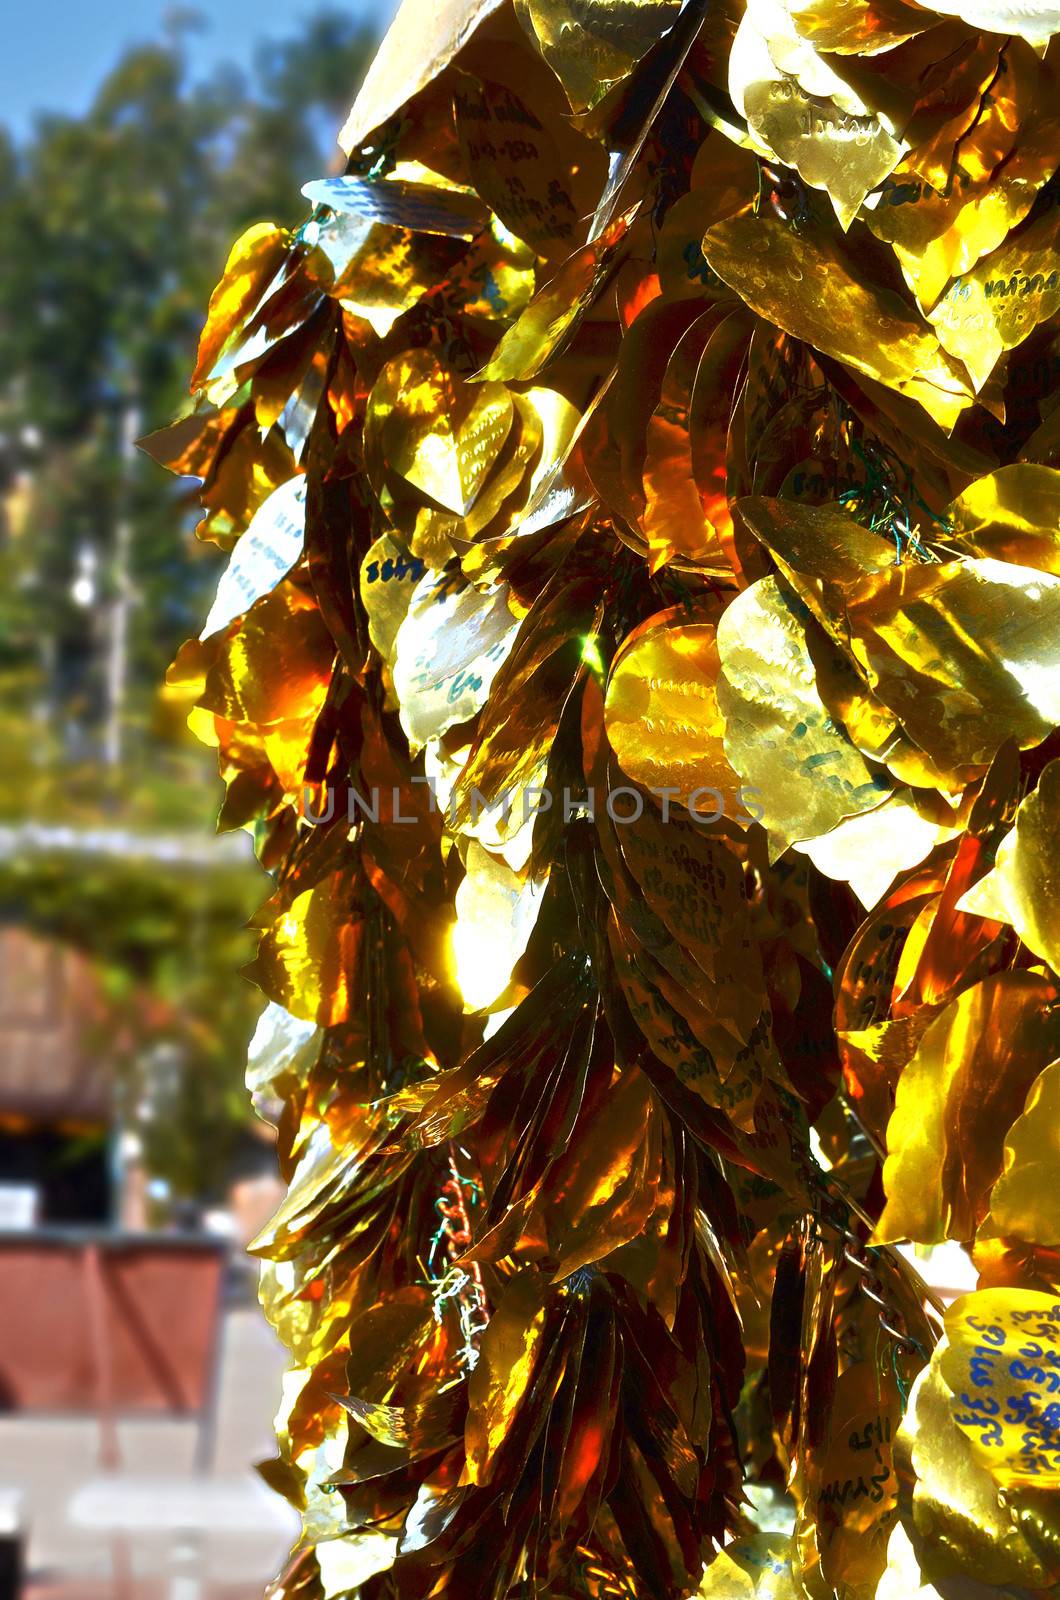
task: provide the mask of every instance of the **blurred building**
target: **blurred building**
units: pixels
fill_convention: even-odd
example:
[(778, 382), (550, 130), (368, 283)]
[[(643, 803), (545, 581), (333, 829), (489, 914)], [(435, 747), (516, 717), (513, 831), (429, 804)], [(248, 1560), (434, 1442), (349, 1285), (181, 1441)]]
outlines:
[(98, 1014), (98, 981), (88, 960), (72, 947), (38, 937), (17, 926), (0, 926), (0, 1229), (59, 1223), (105, 1223), (113, 1214), (113, 1076), (91, 1025)]

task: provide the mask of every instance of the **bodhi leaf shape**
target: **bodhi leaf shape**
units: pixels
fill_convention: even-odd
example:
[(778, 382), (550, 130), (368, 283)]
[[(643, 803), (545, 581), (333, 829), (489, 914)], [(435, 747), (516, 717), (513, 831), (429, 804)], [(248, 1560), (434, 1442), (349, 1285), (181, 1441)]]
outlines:
[(974, 481), (950, 506), (945, 514), (952, 529), (946, 541), (969, 555), (991, 557), (1028, 568), (1060, 574), (1060, 469), (1018, 461)]
[(799, 1574), (809, 1595), (846, 1591), (852, 1600), (869, 1600), (885, 1567), (888, 1536), (897, 1518), (898, 1486), (892, 1459), (892, 1439), (901, 1417), (902, 1401), (894, 1375), (878, 1368), (875, 1361), (860, 1360), (846, 1367), (837, 1380), (822, 1454), (805, 1471), (805, 1496), (796, 1525)]
[(1018, 1238), (1049, 1247), (1060, 1246), (1060, 1189), (1055, 1180), (1060, 1154), (1060, 1061), (1053, 1061), (1033, 1083), (1024, 1110), (1009, 1129), (1004, 1146), (1004, 1169), (991, 1194), (989, 1214), (979, 1232), (979, 1238)]
[(698, 1600), (799, 1600), (803, 1592), (792, 1571), (790, 1544), (787, 1535), (776, 1533), (758, 1533), (734, 1541), (721, 1550), (707, 1568), (697, 1594)]
[(410, 553), (406, 546), (390, 534), (386, 532), (373, 542), (362, 561), (359, 577), (360, 598), (366, 612), (371, 643), (392, 670), (398, 632), (407, 614), (417, 586), (426, 573), (426, 562)]
[[(574, 130), (561, 86), (542, 62), (534, 73), (534, 60), (523, 48), (492, 41), (470, 60), (471, 72), (457, 72), (453, 96), (456, 129), (466, 169), (474, 187), (503, 224), (544, 258), (562, 257), (583, 240), (604, 178), (604, 154), (599, 144)], [(520, 129), (518, 142), (504, 138), (515, 124)]]
[(491, 683), (514, 644), (519, 625), (507, 607), (505, 585), (499, 585), (491, 592), (483, 592), (469, 585), (456, 569), (441, 573), (427, 572), (413, 591), (405, 618), (396, 631), (394, 681), (401, 707), (402, 722), (414, 751), (452, 726), (470, 719), (486, 701)]
[(682, 11), (682, 0), (640, 0), (632, 6), (624, 0), (515, 0), (516, 15), (560, 80), (574, 112), (585, 112), (599, 102), (611, 88), (625, 80), (656, 42), (673, 26)]
[(378, 454), (387, 469), (440, 506), (462, 517), (469, 511), (507, 437), (515, 411), (509, 390), (496, 383), (466, 385), (428, 350), (414, 349), (386, 364), (371, 391), (366, 420), (366, 449)]
[(1024, 748), (1040, 743), (1060, 720), (1060, 577), (985, 557), (934, 565), (894, 566), (863, 580), (846, 604), (853, 653), (876, 696), (898, 717), (909, 736), (943, 772), (951, 773), (958, 784), (978, 774), (1010, 735)]
[(196, 364), (190, 385), (193, 393), (207, 383), (216, 362), (233, 336), (238, 333), (284, 261), (289, 247), (289, 234), (272, 223), (259, 223), (248, 229), (233, 245), (221, 279), (210, 300), (207, 320), (200, 337)]
[(709, 266), (757, 312), (776, 326), (885, 385), (915, 399), (945, 425), (952, 426), (973, 393), (961, 366), (943, 351), (935, 335), (895, 293), (863, 280), (840, 252), (829, 234), (811, 227), (797, 233), (775, 217), (737, 215), (717, 223), (705, 234), (701, 248)]
[(978, 391), (983, 387), (1005, 350), (1016, 348), (1042, 323), (1053, 317), (1060, 306), (1060, 275), (1055, 266), (1060, 237), (1060, 217), (1054, 209), (1047, 209), (1039, 216), (1033, 216), (963, 277), (955, 279), (928, 316), (944, 349), (967, 368)]
[(339, 138), (339, 144), (347, 154), (441, 73), (480, 21), (498, 8), (501, 0), (404, 0), (370, 66)]
[(689, 806), (698, 789), (723, 794), (729, 816), (739, 808), (732, 803), (741, 782), (726, 757), (723, 739), (724, 725), (716, 695), (719, 661), (714, 624), (679, 622), (677, 612), (668, 612), (651, 619), (629, 638), (615, 657), (607, 684), (604, 715), (607, 737), (625, 775), (647, 788), (672, 791), (681, 805)]
[[(657, 403), (646, 427), (643, 472), (644, 509), (640, 521), (648, 544), (650, 569), (657, 570), (677, 553), (702, 563), (720, 558), (718, 534), (695, 476), (696, 456), (711, 455), (722, 464), (731, 403), (726, 387), (712, 380), (719, 376), (709, 353), (719, 330), (713, 316), (703, 316), (679, 338), (665, 371)], [(720, 413), (720, 449), (702, 448), (711, 420), (702, 414), (707, 395), (711, 406)], [(738, 339), (729, 359), (738, 373), (746, 339)], [(728, 516), (722, 485), (718, 498)], [(728, 328), (717, 342), (719, 350), (730, 332)], [(699, 406), (692, 401), (698, 386)]]
[(876, 114), (823, 61), (809, 42), (800, 38), (783, 7), (751, 4), (743, 14), (730, 56), (729, 85), (735, 107), (746, 118), (750, 138), (761, 153), (797, 170), (806, 183), (829, 193), (842, 228), (848, 228), (866, 197), (894, 168), (904, 148)]
[(970, 1440), (954, 1420), (954, 1396), (939, 1368), (945, 1345), (940, 1345), (912, 1387), (906, 1414), (896, 1440), (896, 1460), (914, 1480), (910, 1535), (923, 1577), (936, 1584), (964, 1573), (990, 1585), (1019, 1584), (1035, 1590), (1048, 1584), (1051, 1574), (1002, 1500), (988, 1470), (976, 1459)]
[(334, 641), (314, 603), (303, 592), (287, 579), (252, 606), (238, 629), (224, 635), (217, 658), (207, 673), (200, 707), (232, 721), (268, 725), (312, 714), (325, 699), (335, 653)]
[(303, 554), (306, 513), (306, 478), (299, 474), (274, 490), (256, 512), (247, 529), (240, 537), (219, 582), (214, 601), (200, 635), (204, 639), (226, 627), (286, 576)]
[(842, 639), (839, 616), (845, 596), (859, 581), (875, 573), (885, 574), (896, 562), (893, 542), (857, 522), (843, 507), (837, 504), (809, 505), (761, 496), (745, 496), (735, 504), (746, 525), (770, 552), (784, 576), (824, 627)]
[(986, 1210), (990, 1191), (1002, 1168), (1004, 1135), (1021, 1110), (1032, 1081), (1060, 1052), (1060, 992), (1054, 982), (1029, 971), (999, 972), (964, 991), (930, 1023), (900, 1078), (893, 1115), (888, 1125), (884, 1186), (888, 1198), (876, 1232), (880, 1241), (911, 1240), (929, 1245), (946, 1239), (971, 1240)]
[(550, 359), (559, 352), (597, 292), (632, 218), (631, 214), (618, 216), (599, 237), (574, 251), (533, 297), (501, 339), (479, 377), (489, 383), (528, 379), (538, 374)]
[(646, 1078), (634, 1068), (622, 1074), (604, 1107), (585, 1130), (585, 1149), (572, 1145), (550, 1173), (549, 1191), (542, 1207), (552, 1253), (559, 1258), (556, 1281), (642, 1235), (652, 1213), (660, 1189), (665, 1115)]
[[(999, 50), (984, 50), (982, 65), (970, 86), (975, 90), (969, 109), (941, 130), (928, 155), (922, 145), (909, 151), (886, 184), (882, 203), (866, 209), (865, 217), (872, 232), (892, 245), (906, 280), (924, 309), (933, 307), (952, 279), (959, 279), (1003, 244), (1011, 230), (1024, 219), (1058, 163), (1058, 108), (1054, 62), (1041, 61), (1026, 41), (1008, 39)], [(950, 181), (953, 160), (959, 162), (961, 178)], [(972, 125), (960, 132), (969, 115)], [(915, 194), (915, 203), (901, 203)]]
[(820, 839), (797, 842), (795, 848), (809, 856), (818, 870), (830, 878), (848, 882), (864, 906), (869, 909), (878, 902), (899, 873), (921, 862), (937, 844), (956, 837), (960, 828), (941, 825), (922, 816), (900, 795), (894, 794), (877, 810), (846, 819)]
[(1037, 787), (1018, 807), (1014, 826), (1001, 842), (992, 871), (963, 896), (957, 909), (1012, 924), (1022, 941), (1055, 970), (1060, 970), (1060, 761), (1052, 761), (1044, 768)]
[[(1039, 1489), (1060, 1488), (1060, 1431), (1055, 1404), (1050, 1406), (1049, 1396), (1060, 1389), (1060, 1378), (1047, 1375), (1060, 1369), (1060, 1299), (1038, 1291), (997, 1288), (962, 1296), (947, 1309), (945, 1321), (947, 1338), (936, 1353), (938, 1371), (954, 1398), (953, 1420), (971, 1444), (973, 1456), (1003, 1491), (1028, 1485)], [(1060, 1504), (1054, 1510), (1054, 1518), (1060, 1517)]]
[(514, 1416), (528, 1390), (545, 1325), (548, 1294), (548, 1280), (534, 1269), (526, 1269), (509, 1282), (482, 1338), (478, 1361), (469, 1381), (469, 1408), (465, 1432), (468, 1477), (472, 1483), (488, 1483), (497, 1451), (506, 1438)]
[(328, 1027), (346, 1019), (356, 1004), (353, 979), (362, 933), (362, 923), (350, 919), (353, 890), (350, 872), (341, 869), (299, 894), (262, 935), (255, 960), (244, 971), (274, 1001), (299, 1018)]
[(729, 762), (745, 783), (756, 789), (774, 856), (793, 842), (825, 834), (845, 818), (878, 807), (892, 790), (888, 778), (872, 769), (829, 715), (817, 688), (814, 665), (807, 643), (807, 631), (816, 626), (810, 614), (772, 578), (763, 578), (737, 596), (723, 614), (716, 633), (720, 662), (716, 699), (724, 720), (724, 748)]

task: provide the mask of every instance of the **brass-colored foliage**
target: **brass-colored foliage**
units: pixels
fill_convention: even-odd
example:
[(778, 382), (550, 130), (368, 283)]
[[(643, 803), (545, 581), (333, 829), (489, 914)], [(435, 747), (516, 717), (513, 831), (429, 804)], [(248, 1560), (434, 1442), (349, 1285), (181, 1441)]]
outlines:
[[(1043, 1593), (1060, 1583), (1060, 921), (1060, 444), (1056, 8), (1038, 5), (812, 0), (405, 0), (342, 133), (348, 170), (305, 185), (313, 212), (295, 235), (261, 224), (238, 240), (208, 310), (188, 413), (145, 445), (159, 462), (203, 481), (200, 535), (232, 553), (202, 637), (183, 647), (170, 676), (227, 784), (219, 825), (247, 828), (273, 881), (249, 975), (268, 998), (246, 1079), (256, 1110), (273, 1122), (287, 1199), (256, 1240), (263, 1309), (291, 1354), (267, 1481), (300, 1508), (305, 1535), (271, 1593), (301, 1600), (617, 1600), (744, 1596), (789, 1600), (932, 1600), (960, 1580)], [(901, 1245), (945, 1242), (974, 1260), (980, 1288), (947, 1308), (929, 1295)]]
[(895, 1110), (887, 1131), (888, 1159), (883, 1172), (888, 1201), (879, 1224), (880, 1237), (933, 1243), (945, 1238), (970, 1239), (986, 1208), (990, 1188), (1001, 1170), (1002, 1138), (1022, 1106), (1031, 1082), (1060, 1051), (1060, 991), (1052, 981), (1027, 972), (1002, 972), (968, 988), (929, 1022), (899, 1080)]

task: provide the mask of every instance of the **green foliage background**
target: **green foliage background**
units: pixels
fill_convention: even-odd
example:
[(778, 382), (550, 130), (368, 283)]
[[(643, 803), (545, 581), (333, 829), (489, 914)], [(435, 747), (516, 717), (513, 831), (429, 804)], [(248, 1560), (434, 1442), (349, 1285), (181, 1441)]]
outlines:
[[(233, 976), (252, 953), (251, 937), (238, 931), (267, 887), (249, 848), (204, 861), (202, 848), (220, 797), (210, 764), (158, 697), (167, 663), (203, 614), (225, 558), (194, 540), (193, 483), (184, 489), (148, 459), (122, 448), (123, 432), (148, 433), (181, 408), (206, 305), (233, 238), (254, 221), (298, 222), (306, 214), (300, 184), (335, 166), (335, 138), (375, 44), (344, 12), (321, 11), (288, 40), (247, 45), (248, 73), (225, 67), (204, 83), (191, 81), (185, 48), (194, 16), (178, 17), (160, 42), (129, 51), (102, 83), (86, 116), (41, 115), (30, 138), (19, 143), (0, 128), (0, 643), (0, 830), (0, 919), (73, 941), (96, 960), (107, 1019), (98, 1041), (123, 1074), (125, 1103), (144, 1103), (144, 1075), (161, 1053), (178, 1067), (144, 1131), (150, 1168), (179, 1194), (204, 1197), (217, 1192), (246, 1113), (241, 1062), (261, 997)], [(130, 595), (119, 765), (104, 764), (106, 658), (117, 589)], [(136, 840), (194, 839), (190, 860), (165, 864)], [(127, 571), (117, 562), (115, 532), (123, 517), (132, 528)], [(129, 848), (100, 850), (91, 842), (100, 829)], [(59, 828), (72, 829), (83, 845), (53, 843)]]

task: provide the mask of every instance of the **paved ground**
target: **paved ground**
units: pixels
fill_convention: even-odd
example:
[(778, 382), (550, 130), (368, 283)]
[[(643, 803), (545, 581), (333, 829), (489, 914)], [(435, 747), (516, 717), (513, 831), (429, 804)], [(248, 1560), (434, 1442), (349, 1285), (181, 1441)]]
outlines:
[(297, 1516), (250, 1472), (251, 1463), (271, 1454), (271, 1420), (278, 1398), (283, 1355), (256, 1308), (229, 1310), (225, 1319), (215, 1460), (205, 1483), (191, 1468), (197, 1430), (190, 1423), (129, 1421), (119, 1425), (122, 1465), (117, 1475), (104, 1474), (98, 1465), (99, 1433), (92, 1421), (0, 1417), (0, 1514), (16, 1490), (27, 1541), (25, 1600), (258, 1600), (265, 1582), (276, 1572), (297, 1532)]

